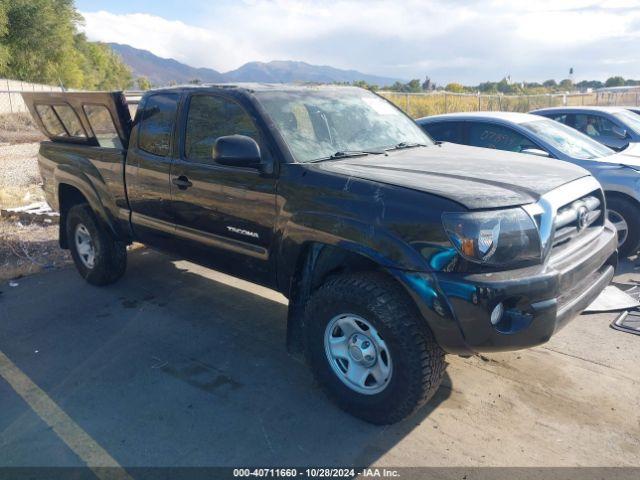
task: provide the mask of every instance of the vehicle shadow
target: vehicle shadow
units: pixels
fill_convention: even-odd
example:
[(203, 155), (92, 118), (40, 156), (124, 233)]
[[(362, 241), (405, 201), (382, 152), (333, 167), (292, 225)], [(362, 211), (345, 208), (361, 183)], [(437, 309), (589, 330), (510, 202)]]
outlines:
[(225, 466), (368, 466), (377, 461), (426, 419), (451, 394), (452, 384), (448, 374), (434, 398), (409, 419), (391, 426), (372, 426), (339, 410), (323, 394), (304, 363), (287, 354), (285, 344), (287, 306), (283, 298), (270, 291), (145, 249), (131, 252), (127, 275), (117, 284), (101, 289), (86, 285), (70, 269), (39, 276), (41, 282), (55, 282), (67, 300), (59, 305), (42, 298), (42, 308), (21, 316), (20, 326), (13, 329), (15, 341), (47, 334), (48, 355), (46, 367), (16, 353), (13, 359), (124, 467)]

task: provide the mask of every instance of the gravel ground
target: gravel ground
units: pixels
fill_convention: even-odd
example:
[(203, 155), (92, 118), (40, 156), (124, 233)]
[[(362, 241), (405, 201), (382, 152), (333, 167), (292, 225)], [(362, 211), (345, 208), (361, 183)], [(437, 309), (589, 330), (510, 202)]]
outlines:
[[(55, 268), (68, 264), (70, 260), (69, 253), (58, 248), (58, 225), (43, 226), (36, 224), (28, 224), (0, 217), (0, 281), (16, 278), (43, 270)], [(44, 200), (40, 185), (41, 181), (37, 163), (38, 143), (24, 143), (20, 144), (0, 146), (0, 208), (7, 208), (21, 206)]]
[(41, 181), (37, 161), (38, 143), (27, 143), (23, 144), (0, 146), (0, 208), (15, 207), (44, 200), (40, 185)]
[(37, 155), (39, 147), (39, 143), (26, 143), (22, 144), (6, 145), (0, 147), (0, 187), (9, 186), (27, 186), (40, 182), (40, 176), (37, 161)]

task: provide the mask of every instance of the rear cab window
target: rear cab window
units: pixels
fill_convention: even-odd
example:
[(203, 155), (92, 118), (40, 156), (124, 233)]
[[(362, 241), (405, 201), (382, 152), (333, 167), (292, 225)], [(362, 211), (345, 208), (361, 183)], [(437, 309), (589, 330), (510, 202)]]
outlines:
[(147, 98), (143, 107), (143, 110), (139, 112), (138, 117), (141, 123), (139, 128), (138, 143), (138, 149), (157, 156), (165, 157), (169, 156), (171, 152), (173, 131), (176, 119), (177, 109), (180, 98), (178, 94), (170, 93), (165, 94), (154, 94)]
[(426, 123), (421, 125), (424, 130), (430, 135), (433, 140), (442, 142), (459, 143), (463, 143), (462, 134), (462, 122), (455, 122), (445, 121), (447, 122), (435, 123)]

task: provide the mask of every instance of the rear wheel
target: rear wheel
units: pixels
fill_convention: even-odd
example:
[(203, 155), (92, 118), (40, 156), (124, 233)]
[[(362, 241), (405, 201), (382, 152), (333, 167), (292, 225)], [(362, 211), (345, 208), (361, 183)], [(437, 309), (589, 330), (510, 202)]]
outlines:
[(640, 246), (640, 212), (636, 206), (629, 201), (618, 197), (611, 197), (607, 199), (608, 219), (612, 222), (616, 229), (618, 234), (618, 249), (621, 256), (627, 257), (635, 254)]
[(86, 203), (73, 206), (66, 214), (66, 234), (72, 257), (78, 271), (85, 280), (91, 284), (100, 286), (113, 283), (122, 277), (126, 269), (126, 243), (116, 240), (113, 236), (96, 218), (91, 208)]
[(307, 306), (306, 331), (310, 362), (315, 375), (325, 392), (342, 408), (353, 415), (371, 423), (380, 424), (394, 423), (408, 416), (433, 396), (441, 383), (445, 368), (444, 353), (435, 341), (432, 334), (401, 287), (391, 279), (379, 273), (360, 273), (332, 277), (314, 293)]

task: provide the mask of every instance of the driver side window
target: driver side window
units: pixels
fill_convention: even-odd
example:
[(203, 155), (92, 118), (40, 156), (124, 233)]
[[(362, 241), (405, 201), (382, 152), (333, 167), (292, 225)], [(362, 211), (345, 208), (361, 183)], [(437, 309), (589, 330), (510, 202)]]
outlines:
[(485, 123), (474, 123), (470, 124), (469, 133), (469, 145), (480, 147), (516, 152), (520, 152), (528, 148), (540, 148), (520, 133), (506, 127)]
[(613, 136), (614, 123), (603, 117), (596, 115), (576, 114), (575, 128), (587, 135), (591, 137), (608, 136)]
[(258, 130), (249, 114), (239, 105), (235, 102), (224, 98), (211, 95), (193, 95), (190, 100), (186, 127), (184, 152), (186, 159), (203, 163), (213, 163), (212, 151), (216, 141), (219, 137), (231, 135), (245, 135), (260, 143)]

